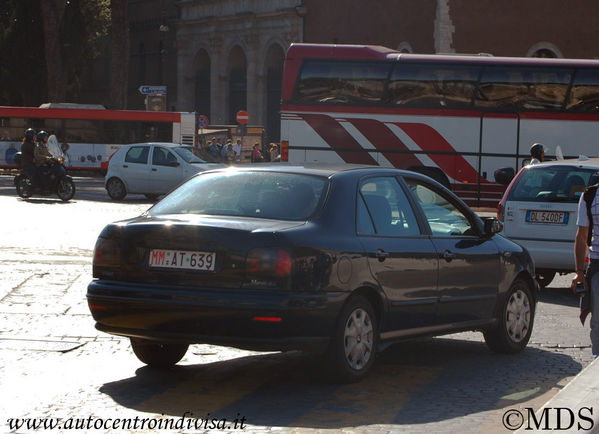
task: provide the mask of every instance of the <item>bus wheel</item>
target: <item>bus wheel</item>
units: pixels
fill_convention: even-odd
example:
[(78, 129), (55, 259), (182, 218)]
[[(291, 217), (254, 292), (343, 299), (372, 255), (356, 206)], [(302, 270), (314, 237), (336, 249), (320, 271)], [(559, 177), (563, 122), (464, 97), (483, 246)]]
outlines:
[(106, 183), (106, 188), (107, 192), (111, 199), (116, 200), (120, 200), (124, 199), (127, 193), (124, 183), (120, 179), (116, 178), (112, 178)]

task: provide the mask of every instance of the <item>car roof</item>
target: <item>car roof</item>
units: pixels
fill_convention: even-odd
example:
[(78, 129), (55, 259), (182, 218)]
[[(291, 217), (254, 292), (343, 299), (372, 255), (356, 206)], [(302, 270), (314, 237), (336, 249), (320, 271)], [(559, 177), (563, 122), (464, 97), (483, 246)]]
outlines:
[(378, 172), (382, 173), (403, 174), (415, 174), (415, 172), (393, 168), (393, 167), (340, 163), (336, 164), (328, 163), (305, 163), (297, 164), (282, 162), (276, 163), (265, 163), (235, 166), (216, 170), (256, 171), (269, 171), (276, 172), (297, 173), (327, 177), (343, 173), (352, 172), (359, 176)]
[(166, 147), (172, 147), (191, 146), (189, 145), (184, 145), (179, 143), (165, 142), (144, 142), (142, 143), (136, 143), (125, 145), (126, 146), (130, 147), (134, 146), (149, 145), (158, 145)]
[(546, 161), (534, 165), (533, 168), (539, 168), (551, 166), (574, 166), (582, 168), (599, 168), (599, 158), (590, 158), (582, 155), (578, 158), (567, 159), (559, 160)]

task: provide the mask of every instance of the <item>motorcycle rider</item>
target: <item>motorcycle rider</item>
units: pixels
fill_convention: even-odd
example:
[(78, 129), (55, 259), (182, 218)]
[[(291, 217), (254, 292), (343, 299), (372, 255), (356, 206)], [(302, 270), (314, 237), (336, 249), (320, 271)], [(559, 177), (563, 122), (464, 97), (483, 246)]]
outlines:
[(29, 128), (24, 132), (24, 137), (22, 141), (21, 150), (22, 155), (21, 160), (21, 168), (24, 174), (30, 179), (32, 186), (36, 187), (37, 181), (37, 172), (36, 167), (34, 161), (34, 157), (36, 145), (35, 144), (35, 138), (36, 132), (33, 128)]
[(38, 177), (43, 178), (40, 177), (43, 165), (49, 165), (50, 173), (55, 176), (60, 176), (59, 169), (58, 170), (54, 164), (53, 166), (54, 159), (53, 155), (48, 150), (46, 143), (48, 139), (48, 133), (42, 130), (37, 133), (37, 144), (34, 150), (34, 162), (38, 172)]

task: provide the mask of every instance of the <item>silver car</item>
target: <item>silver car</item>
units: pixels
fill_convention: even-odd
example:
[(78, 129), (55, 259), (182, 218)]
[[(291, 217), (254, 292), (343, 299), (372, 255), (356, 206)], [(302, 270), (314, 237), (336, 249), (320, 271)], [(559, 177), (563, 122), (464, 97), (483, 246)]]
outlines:
[(558, 161), (551, 161), (524, 167), (509, 185), (498, 207), (498, 217), (504, 226), (503, 235), (525, 247), (534, 259), (537, 279), (542, 288), (547, 286), (557, 273), (565, 274), (575, 271), (574, 254), (574, 243), (577, 227), (577, 211), (580, 198), (586, 186), (599, 182), (599, 158), (590, 158), (582, 157), (578, 159), (569, 159)]
[(215, 161), (210, 155), (192, 146), (173, 143), (138, 143), (123, 146), (111, 157), (105, 179), (105, 187), (110, 197), (114, 200), (121, 200), (128, 194), (136, 193), (145, 195), (150, 199), (155, 199), (159, 196), (169, 192), (198, 172), (225, 166)]

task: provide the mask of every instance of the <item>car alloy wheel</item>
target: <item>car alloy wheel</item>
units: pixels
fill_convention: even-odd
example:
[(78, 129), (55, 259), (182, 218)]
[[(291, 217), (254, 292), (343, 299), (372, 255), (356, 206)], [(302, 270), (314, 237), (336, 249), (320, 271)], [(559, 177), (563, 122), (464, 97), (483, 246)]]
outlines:
[(123, 183), (120, 179), (116, 178), (111, 178), (106, 185), (106, 189), (111, 199), (116, 200), (121, 200), (127, 195), (126, 189)]

